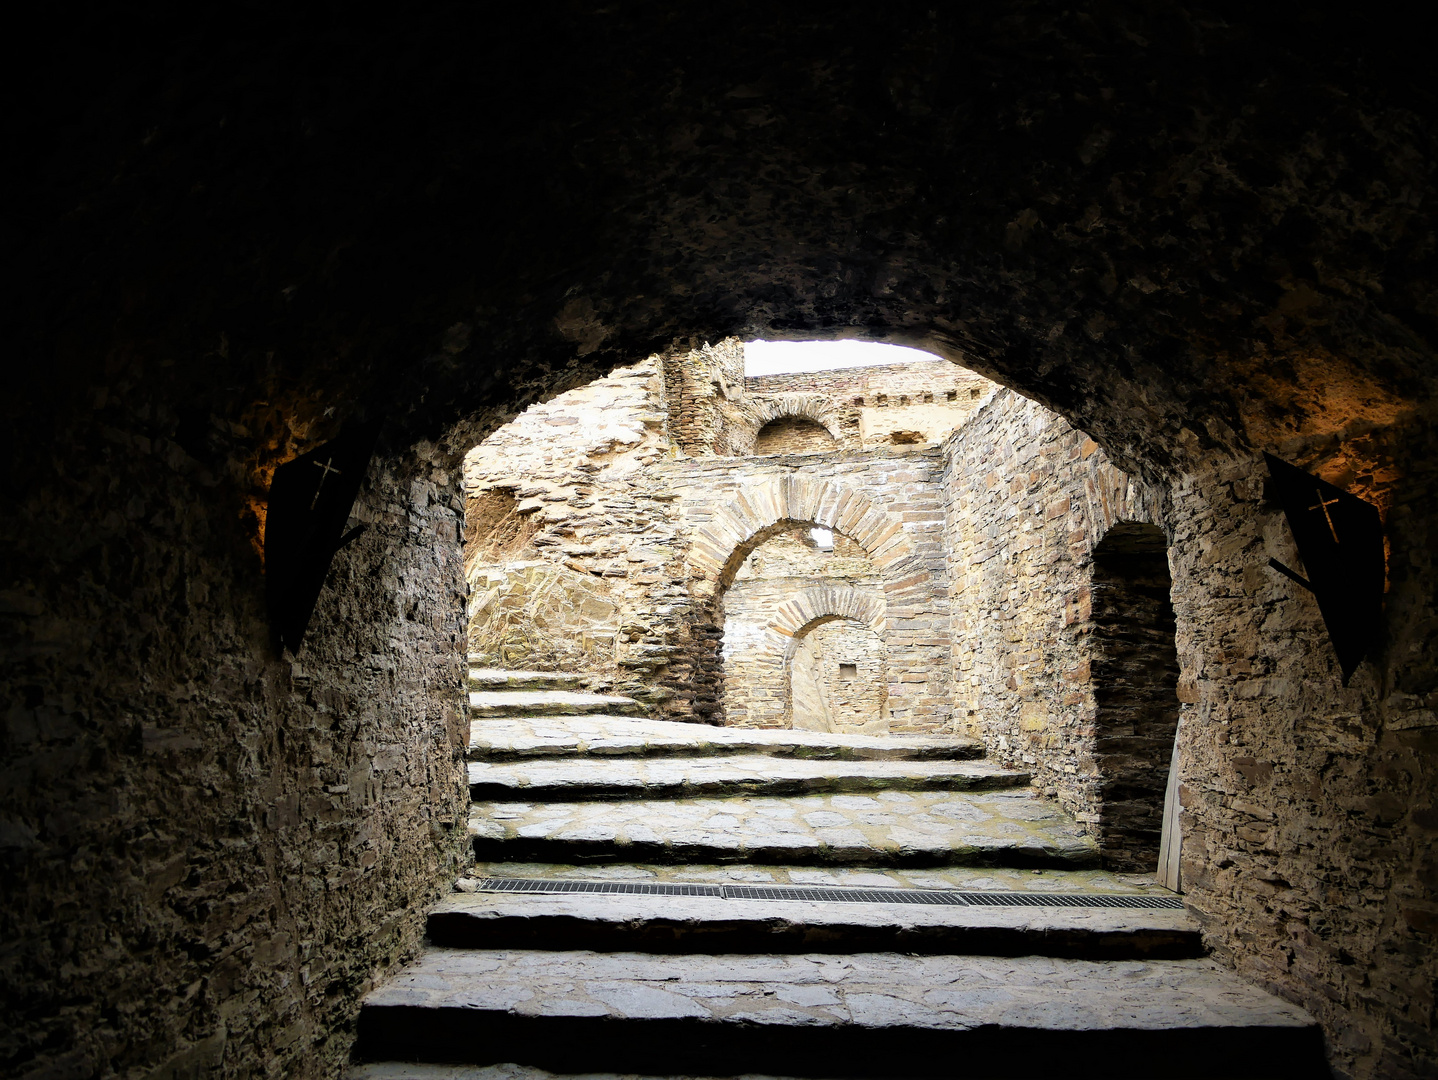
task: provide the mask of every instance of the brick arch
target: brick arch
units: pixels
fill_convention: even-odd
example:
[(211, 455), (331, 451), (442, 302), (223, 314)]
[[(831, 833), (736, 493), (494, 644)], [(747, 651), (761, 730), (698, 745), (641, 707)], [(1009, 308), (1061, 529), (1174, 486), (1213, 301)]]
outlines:
[[(792, 526), (810, 524), (835, 531), (860, 544), (885, 582), (886, 594), (903, 588), (915, 557), (914, 546), (904, 530), (902, 521), (857, 489), (831, 481), (790, 473), (756, 482), (752, 487), (736, 495), (729, 504), (694, 531), (688, 562), (692, 573), (700, 579), (695, 589), (698, 596), (716, 597), (731, 584), (744, 560), (762, 543)], [(913, 571), (923, 571), (923, 566), (913, 566)]]
[(861, 623), (882, 637), (887, 625), (884, 603), (870, 592), (839, 584), (827, 584), (806, 589), (786, 600), (779, 606), (765, 630), (781, 639), (785, 658), (790, 657), (801, 639), (815, 628), (828, 622), (848, 619)]
[(758, 434), (768, 423), (785, 418), (802, 418), (811, 420), (825, 428), (838, 445), (843, 443), (840, 408), (830, 397), (819, 394), (795, 392), (752, 398), (747, 404), (747, 424), (740, 439), (736, 439), (736, 456), (748, 456), (753, 454)]

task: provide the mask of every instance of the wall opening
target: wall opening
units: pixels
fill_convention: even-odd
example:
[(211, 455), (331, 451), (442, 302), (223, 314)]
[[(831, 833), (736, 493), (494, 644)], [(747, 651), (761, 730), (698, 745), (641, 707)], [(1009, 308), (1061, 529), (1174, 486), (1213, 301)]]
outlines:
[(1116, 870), (1151, 873), (1158, 864), (1165, 796), (1179, 712), (1177, 696), (1178, 662), (1165, 535), (1157, 526), (1119, 522), (1094, 549), (1092, 593), (1093, 628), (1091, 665), (1096, 709), (1095, 755), (1099, 778), (1099, 841), (1105, 865)]
[[(880, 656), (885, 648), (878, 635), (859, 619), (848, 620), (871, 636), (856, 643), (829, 635), (810, 641), (800, 663), (802, 679), (811, 679), (801, 699), (806, 705), (795, 714), (793, 677), (796, 644), (809, 638), (820, 624), (863, 609), (869, 618), (879, 618), (885, 607), (883, 583), (866, 551), (851, 539), (808, 523), (790, 522), (746, 556), (719, 601), (723, 631), (721, 684), (725, 724), (738, 726), (767, 727), (807, 726), (811, 730), (853, 730), (857, 727), (836, 728), (815, 718), (833, 712), (808, 706), (837, 697), (828, 688), (840, 684), (839, 662), (855, 667), (853, 679), (877, 677), (887, 685), (886, 666), (871, 663), (876, 641)], [(858, 723), (848, 718), (853, 709), (839, 709), (848, 724)], [(862, 722), (878, 719), (876, 713)]]
[(866, 734), (887, 734), (889, 730), (888, 697), (888, 655), (882, 637), (867, 625), (849, 617), (820, 620), (794, 642), (787, 664), (788, 714), (791, 727), (802, 730)]
[(803, 417), (786, 416), (774, 420), (765, 425), (756, 435), (753, 455), (824, 453), (836, 450), (836, 441), (824, 426), (813, 420)]

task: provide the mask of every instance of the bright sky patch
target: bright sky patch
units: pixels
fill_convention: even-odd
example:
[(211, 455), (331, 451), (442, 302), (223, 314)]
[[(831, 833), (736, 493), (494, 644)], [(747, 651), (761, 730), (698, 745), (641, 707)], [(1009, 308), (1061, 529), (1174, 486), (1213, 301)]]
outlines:
[(910, 363), (939, 359), (933, 355), (913, 348), (873, 342), (850, 340), (800, 342), (755, 340), (745, 344), (745, 375), (750, 376), (827, 370), (841, 368)]

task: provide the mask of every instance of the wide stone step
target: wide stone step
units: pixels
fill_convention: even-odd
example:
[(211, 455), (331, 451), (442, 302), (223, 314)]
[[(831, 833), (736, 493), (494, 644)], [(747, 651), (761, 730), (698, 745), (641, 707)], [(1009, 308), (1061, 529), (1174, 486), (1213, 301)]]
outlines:
[(1314, 1078), (1325, 1075), (1319, 1028), (1305, 1012), (1240, 980), (1208, 959), (1095, 961), (1046, 957), (909, 956), (896, 953), (752, 955), (658, 954), (430, 948), (399, 975), (364, 998), (358, 1024), (359, 1052), (367, 1059), (482, 1063), (519, 1061), (561, 1073), (736, 1076), (754, 1072), (798, 1076), (876, 1076), (1111, 1077), (1118, 1076)]
[(471, 666), (468, 675), (471, 690), (482, 691), (525, 690), (582, 690), (587, 676), (581, 673), (549, 672), (492, 668)]
[(581, 754), (595, 756), (630, 757), (667, 755), (700, 756), (743, 753), (805, 758), (851, 760), (956, 760), (982, 758), (985, 747), (979, 740), (952, 736), (872, 736), (785, 730), (731, 728), (644, 718), (603, 715), (548, 715), (528, 717), (502, 716), (471, 725), (470, 758), (474, 760), (510, 760)]
[(472, 805), (469, 824), (476, 856), (480, 861), (729, 863), (858, 864), (873, 866), (977, 865), (1083, 867), (1097, 864), (1098, 848), (1057, 805), (1038, 799), (1029, 788), (990, 793), (881, 791), (871, 795), (808, 795), (783, 798), (749, 797), (666, 800), (636, 799), (608, 802), (479, 802)]
[(638, 715), (644, 710), (635, 700), (624, 696), (599, 694), (572, 690), (489, 690), (469, 692), (469, 702), (472, 716), (478, 719), (493, 717), (538, 717), (556, 714), (576, 715), (598, 713), (625, 715)]
[(780, 758), (768, 755), (747, 754), (717, 757), (669, 757), (630, 759), (609, 759), (578, 756), (504, 763), (472, 762), (468, 765), (471, 796), (474, 800), (533, 799), (590, 799), (612, 797), (668, 798), (737, 795), (781, 795), (927, 789), (984, 790), (1022, 786), (1031, 781), (1031, 774), (980, 761), (844, 761)]
[[(584, 949), (607, 951), (751, 953), (900, 951), (910, 953), (1010, 956), (1037, 955), (1093, 959), (1181, 958), (1203, 956), (1199, 925), (1186, 911), (1057, 906), (1027, 907), (1017, 902), (1035, 896), (990, 894), (997, 904), (920, 903), (964, 896), (916, 890), (813, 889), (830, 900), (771, 899), (776, 887), (735, 886), (728, 890), (738, 896), (706, 896), (482, 891), (450, 895), (430, 911), (427, 934), (434, 945), (475, 948)], [(579, 887), (579, 882), (515, 882), (514, 887)], [(1062, 899), (1142, 903), (1146, 898), (1078, 897), (1071, 894)], [(592, 882), (589, 887), (656, 888), (628, 883)]]

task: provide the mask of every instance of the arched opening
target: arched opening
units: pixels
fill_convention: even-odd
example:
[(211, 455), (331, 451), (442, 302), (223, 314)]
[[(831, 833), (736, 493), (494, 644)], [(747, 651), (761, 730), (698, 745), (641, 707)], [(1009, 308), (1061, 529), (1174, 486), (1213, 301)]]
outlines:
[(753, 453), (757, 456), (780, 454), (806, 454), (830, 452), (837, 447), (835, 439), (823, 425), (806, 417), (786, 416), (770, 421), (757, 433)]
[[(857, 685), (839, 693), (837, 663), (854, 664), (861, 655), (864, 679), (878, 677), (872, 658), (887, 653), (876, 628), (883, 625), (884, 600), (883, 581), (860, 544), (826, 530), (793, 523), (752, 550), (719, 600), (723, 630), (721, 686), (725, 724), (748, 727), (804, 727), (810, 730), (842, 730), (831, 723), (836, 709), (852, 731), (861, 709), (838, 706)], [(795, 649), (823, 625), (837, 619), (848, 619), (870, 636), (861, 646), (832, 634), (811, 641), (799, 661), (805, 691), (797, 698), (803, 705), (795, 712)], [(828, 657), (832, 664), (819, 664), (819, 657)], [(863, 722), (878, 720), (877, 711)]]
[[(1438, 367), (1431, 307), (1434, 156), (1422, 37), (1314, 6), (1301, 20), (1186, 5), (836, 5), (779, 19), (757, 4), (720, 19), (699, 8), (657, 21), (646, 4), (521, 8), (500, 23), (477, 5), (368, 26), (297, 20), (256, 47), (224, 48), (176, 20), (49, 36), (57, 54), (94, 39), (105, 63), (38, 63), (18, 248), (25, 354), (11, 391), (6, 620), (11, 692), (3, 834), (21, 932), (10, 934), (26, 1000), (14, 1070), (338, 1074), (360, 991), (421, 939), (424, 909), (462, 849), (464, 707), (454, 701), (464, 631), (458, 454), (528, 404), (663, 347), (739, 335), (862, 335), (926, 345), (1040, 399), (1159, 490), (1180, 625), (1184, 776), (1192, 902), (1222, 962), (1312, 1008), (1341, 1076), (1433, 1074), (1433, 691)], [(974, 639), (1017, 606), (1055, 616), (990, 664), (961, 670), (965, 713), (1021, 756), (1049, 753), (1055, 785), (1091, 764), (1056, 752), (1089, 736), (1087, 535), (1105, 492), (1080, 485), (1038, 500), (1001, 543), (977, 529), (952, 592)], [(338, 556), (298, 664), (269, 648), (252, 552), (271, 471), (348, 420), (391, 416), (354, 516), (368, 530)], [(1387, 508), (1391, 577), (1384, 632), (1352, 686), (1342, 685), (1314, 598), (1266, 568), (1290, 535), (1262, 494), (1264, 450)], [(614, 551), (542, 508), (555, 562), (600, 583), (691, 580), (658, 531)], [(1023, 495), (1050, 471), (1011, 468), (999, 419), (972, 488)], [(681, 664), (687, 644), (650, 620), (625, 621), (626, 662)], [(1027, 550), (1085, 579), (1050, 589), (1028, 573)], [(1158, 1053), (1181, 1072), (1222, 1071), (1201, 1054)], [(851, 393), (875, 422), (906, 405)], [(675, 413), (726, 391), (706, 376)], [(1078, 438), (1052, 466), (1076, 469), (1092, 444)], [(589, 499), (566, 473), (557, 510)], [(723, 431), (682, 446), (723, 454)]]
[(887, 734), (889, 730), (888, 697), (888, 651), (880, 634), (856, 618), (826, 617), (813, 623), (791, 646), (787, 667), (788, 710), (789, 725), (795, 729), (838, 733)]
[(1122, 522), (1113, 526), (1094, 549), (1092, 588), (1092, 679), (1096, 712), (1094, 757), (1099, 777), (1098, 804), (1100, 846), (1106, 866), (1123, 871), (1153, 871), (1158, 863), (1165, 801), (1178, 718), (1177, 684), (1179, 671), (1166, 538), (1156, 525)]

